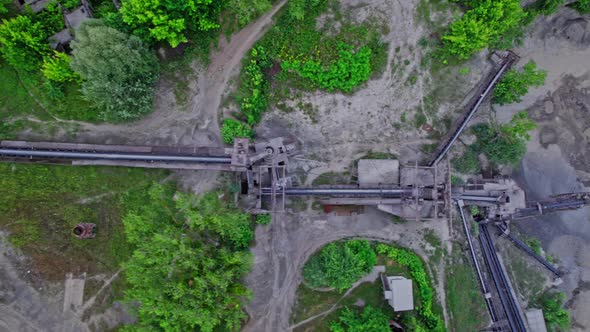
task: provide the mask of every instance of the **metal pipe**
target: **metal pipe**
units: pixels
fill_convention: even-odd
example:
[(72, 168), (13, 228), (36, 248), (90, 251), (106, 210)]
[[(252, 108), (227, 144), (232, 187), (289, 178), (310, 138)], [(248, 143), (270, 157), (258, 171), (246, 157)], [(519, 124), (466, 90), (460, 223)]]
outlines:
[[(285, 194), (289, 196), (303, 196), (326, 195), (354, 195), (367, 196), (371, 195), (376, 196), (401, 196), (405, 194), (412, 195), (412, 189), (404, 189), (396, 188), (392, 189), (370, 188), (354, 188), (356, 189), (348, 188), (285, 188)], [(262, 188), (262, 193), (265, 195), (270, 195), (273, 189), (269, 188)]]
[(469, 195), (457, 195), (452, 198), (456, 200), (471, 201), (487, 202), (494, 203), (498, 203), (500, 198), (500, 197), (487, 196)]
[(0, 149), (0, 156), (27, 158), (46, 158), (69, 159), (93, 159), (114, 160), (139, 161), (181, 162), (204, 163), (210, 163), (231, 164), (231, 157), (199, 156), (173, 155), (130, 154), (128, 153), (115, 153), (93, 152), (50, 151), (44, 150), (31, 150), (9, 149)]

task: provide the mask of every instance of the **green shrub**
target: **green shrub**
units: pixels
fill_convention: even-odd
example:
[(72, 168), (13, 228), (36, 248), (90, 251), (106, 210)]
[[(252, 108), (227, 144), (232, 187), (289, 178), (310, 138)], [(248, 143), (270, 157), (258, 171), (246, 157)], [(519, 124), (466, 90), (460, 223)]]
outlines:
[(378, 244), (375, 252), (381, 255), (385, 255), (399, 264), (408, 268), (413, 281), (418, 290), (419, 302), (420, 304), (415, 308), (421, 321), (426, 327), (423, 331), (445, 331), (445, 327), (441, 317), (433, 312), (434, 298), (434, 292), (423, 263), (419, 257), (411, 251), (401, 248), (397, 248), (382, 244)]
[(471, 5), (465, 14), (459, 19), (451, 23), (446, 34), (442, 36), (443, 46), (443, 53), (462, 59), (468, 59), (476, 52), (481, 50), (498, 41), (507, 32), (521, 24), (526, 15), (521, 6), (519, 0), (480, 0)]
[(535, 62), (531, 60), (526, 64), (524, 66), (522, 72), (513, 69), (508, 71), (497, 84), (493, 93), (493, 102), (501, 105), (513, 103), (521, 101), (521, 97), (527, 94), (530, 87), (538, 87), (543, 85), (547, 76), (547, 72), (543, 70), (538, 70)]
[(556, 292), (548, 291), (543, 293), (537, 301), (537, 305), (543, 309), (543, 313), (546, 324), (549, 331), (568, 331), (571, 325), (570, 314), (567, 310), (563, 309), (564, 302), (566, 298), (565, 294), (561, 292)]
[(250, 126), (247, 124), (242, 123), (233, 119), (225, 119), (222, 126), (221, 130), (221, 134), (223, 142), (227, 144), (232, 144), (235, 137), (236, 138), (252, 138), (254, 133)]
[(80, 78), (76, 73), (71, 70), (70, 66), (71, 58), (67, 54), (55, 51), (53, 56), (44, 58), (42, 68), (41, 70), (44, 76), (49, 80), (56, 82), (62, 82), (74, 81)]
[(530, 6), (527, 10), (532, 12), (535, 14), (550, 15), (556, 12), (559, 7), (564, 3), (564, 0), (538, 0)]
[(366, 331), (377, 332), (389, 332), (392, 330), (389, 326), (389, 317), (380, 310), (367, 305), (363, 310), (361, 314), (355, 310), (352, 310), (346, 307), (339, 314), (338, 320), (331, 322), (329, 328), (331, 332), (362, 332)]
[(571, 7), (572, 8), (578, 11), (579, 13), (584, 14), (590, 13), (590, 0), (579, 0), (570, 5)]
[(459, 157), (453, 158), (451, 162), (454, 168), (459, 172), (465, 174), (474, 174), (480, 172), (480, 166), (477, 152), (470, 148), (467, 148), (463, 154)]
[(498, 165), (515, 165), (520, 161), (526, 152), (526, 140), (530, 139), (528, 132), (536, 127), (535, 123), (527, 118), (526, 112), (518, 112), (510, 122), (501, 126), (492, 126), (488, 124), (481, 124), (474, 127), (473, 131), (477, 137), (477, 141), (472, 148), (476, 151), (484, 153), (493, 164)]
[(331, 287), (340, 292), (342, 292), (351, 287), (354, 282), (370, 271), (376, 263), (376, 256), (369, 242), (364, 240), (353, 240), (349, 241), (329, 244), (320, 250), (320, 252), (311, 257), (304, 267), (303, 274), (305, 281), (312, 287)]
[(333, 64), (327, 66), (323, 65), (321, 61), (315, 60), (303, 61), (299, 60), (287, 61), (283, 61), (281, 65), (283, 70), (293, 70), (301, 77), (309, 79), (316, 86), (331, 92), (338, 90), (349, 92), (355, 87), (369, 79), (371, 74), (371, 49), (368, 47), (361, 47), (358, 51), (353, 53), (352, 46), (342, 43), (338, 43), (338, 60)]
[(249, 23), (252, 20), (268, 10), (272, 7), (271, 1), (267, 0), (229, 0), (226, 6), (229, 11), (229, 15), (233, 17), (237, 22), (238, 27), (242, 27)]
[(49, 36), (40, 22), (33, 22), (29, 16), (18, 16), (9, 20), (2, 20), (0, 27), (0, 52), (8, 64), (18, 70), (29, 71), (34, 71), (38, 69), (44, 56), (50, 54), (51, 50), (46, 40)]
[(262, 225), (266, 225), (270, 224), (272, 220), (272, 216), (269, 214), (259, 214), (257, 215), (256, 216), (256, 223)]
[(240, 111), (244, 114), (249, 125), (256, 125), (261, 119), (263, 113), (267, 110), (268, 106), (267, 93), (268, 95), (268, 83), (265, 77), (263, 70), (272, 64), (268, 57), (265, 48), (261, 46), (256, 46), (251, 51), (251, 57), (248, 64), (245, 68), (245, 74), (242, 80), (243, 88), (245, 91), (245, 96), (242, 97), (240, 103)]

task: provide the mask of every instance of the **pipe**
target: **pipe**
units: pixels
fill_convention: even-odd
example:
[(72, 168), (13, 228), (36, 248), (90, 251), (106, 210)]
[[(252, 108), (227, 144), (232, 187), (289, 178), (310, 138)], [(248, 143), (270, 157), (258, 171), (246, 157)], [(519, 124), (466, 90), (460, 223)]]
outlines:
[[(371, 196), (402, 196), (406, 194), (412, 195), (412, 189), (402, 189), (398, 188), (392, 189), (370, 188), (299, 188), (285, 188), (285, 195), (290, 196), (304, 196), (327, 195), (350, 195)], [(271, 188), (262, 188), (262, 193), (265, 195), (269, 195), (273, 192)]]
[(27, 158), (46, 158), (69, 159), (94, 159), (115, 160), (138, 161), (180, 162), (201, 163), (210, 163), (231, 164), (231, 157), (199, 156), (171, 155), (132, 154), (124, 153), (82, 152), (54, 151), (40, 150), (1, 149), (0, 149), (0, 156)]

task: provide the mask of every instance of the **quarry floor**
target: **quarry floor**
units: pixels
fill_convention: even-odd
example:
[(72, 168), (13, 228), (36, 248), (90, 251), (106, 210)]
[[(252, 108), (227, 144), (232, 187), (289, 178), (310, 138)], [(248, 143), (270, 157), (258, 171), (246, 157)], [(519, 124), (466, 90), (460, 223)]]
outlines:
[[(470, 69), (467, 75), (458, 74), (459, 68), (449, 69), (443, 82), (421, 67), (421, 60), (428, 50), (419, 46), (419, 40), (431, 32), (416, 16), (417, 0), (398, 1), (376, 0), (368, 4), (358, 0), (342, 0), (342, 6), (360, 20), (374, 15), (386, 23), (390, 32), (384, 38), (389, 44), (389, 60), (385, 73), (351, 95), (310, 92), (288, 102), (311, 103), (315, 120), (302, 112), (285, 113), (273, 108), (257, 130), (261, 137), (286, 136), (298, 140), (301, 155), (291, 165), (296, 173), (304, 174), (307, 182), (328, 171), (346, 171), (351, 162), (371, 150), (397, 154), (402, 163), (419, 161), (426, 155), (419, 149), (424, 144), (437, 142), (429, 139), (429, 127), (416, 128), (411, 121), (417, 110), (425, 110), (425, 99), (433, 97), (437, 102), (436, 113), (426, 113), (429, 124), (436, 127), (444, 116), (455, 116), (472, 89), (491, 67), (484, 53), (465, 64)], [(515, 176), (532, 200), (563, 192), (587, 190), (584, 184), (590, 184), (590, 144), (590, 20), (566, 8), (547, 18), (540, 18), (529, 30), (522, 46), (514, 50), (522, 57), (521, 65), (532, 59), (549, 74), (546, 85), (532, 91), (521, 103), (502, 107), (488, 105), (479, 111), (479, 120), (494, 114), (500, 121), (507, 121), (515, 111), (526, 110), (539, 124), (528, 146), (529, 150), (520, 166), (502, 172)], [(392, 223), (390, 217), (370, 208), (364, 214), (356, 216), (324, 215), (310, 206), (294, 208), (275, 216), (271, 225), (257, 227), (253, 270), (246, 280), (254, 295), (246, 309), (251, 318), (244, 331), (289, 331), (290, 314), (301, 275), (300, 269), (311, 254), (327, 243), (343, 238), (358, 237), (392, 241), (411, 248), (426, 258), (420, 233), (430, 228), (444, 241), (451, 237), (447, 222)], [(183, 106), (176, 103), (172, 84), (163, 80), (159, 86), (156, 111), (139, 122), (123, 125), (81, 125), (75, 140), (79, 142), (199, 146), (219, 146), (219, 115), (224, 112), (224, 99), (230, 91), (243, 57), (270, 24), (272, 16), (286, 1), (276, 3), (273, 10), (232, 37), (229, 43), (223, 40), (211, 57), (212, 61), (206, 69), (195, 63), (188, 104)], [(525, 233), (539, 238), (548, 252), (559, 259), (569, 272), (559, 287), (568, 294), (567, 306), (572, 312), (575, 331), (590, 330), (590, 317), (586, 314), (590, 301), (590, 207), (582, 210), (523, 221), (516, 226)], [(80, 317), (62, 317), (63, 285), (42, 285), (27, 277), (27, 271), (18, 269), (19, 256), (3, 246), (0, 270), (0, 285), (13, 285), (12, 289), (0, 288), (0, 298), (12, 298), (11, 306), (0, 305), (0, 330), (40, 331), (55, 323), (55, 330), (89, 329)], [(199, 193), (214, 188), (218, 172), (182, 172), (174, 174), (185, 189)], [(34, 139), (49, 139), (28, 131), (21, 138)], [(409, 76), (418, 75), (415, 84), (408, 84)], [(54, 140), (65, 140), (65, 133), (58, 133)], [(439, 292), (440, 300), (444, 304), (444, 293)]]

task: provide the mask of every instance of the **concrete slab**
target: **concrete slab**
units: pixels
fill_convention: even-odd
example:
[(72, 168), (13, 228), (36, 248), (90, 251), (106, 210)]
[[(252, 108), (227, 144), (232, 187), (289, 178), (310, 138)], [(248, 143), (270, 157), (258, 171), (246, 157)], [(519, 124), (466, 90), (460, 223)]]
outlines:
[(394, 159), (361, 159), (358, 164), (358, 180), (360, 187), (374, 187), (382, 185), (399, 185), (399, 161)]

